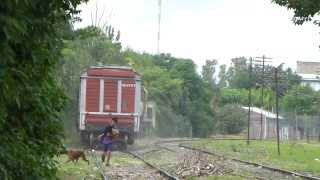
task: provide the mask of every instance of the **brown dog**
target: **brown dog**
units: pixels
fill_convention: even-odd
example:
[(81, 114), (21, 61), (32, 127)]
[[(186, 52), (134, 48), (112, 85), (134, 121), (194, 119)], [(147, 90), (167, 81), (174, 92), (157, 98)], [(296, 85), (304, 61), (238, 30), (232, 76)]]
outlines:
[(85, 161), (89, 164), (89, 160), (87, 160), (85, 155), (84, 151), (78, 150), (67, 150), (63, 153), (66, 154), (68, 156), (68, 160), (65, 162), (67, 163), (71, 161), (74, 162), (78, 162), (78, 161), (80, 158)]

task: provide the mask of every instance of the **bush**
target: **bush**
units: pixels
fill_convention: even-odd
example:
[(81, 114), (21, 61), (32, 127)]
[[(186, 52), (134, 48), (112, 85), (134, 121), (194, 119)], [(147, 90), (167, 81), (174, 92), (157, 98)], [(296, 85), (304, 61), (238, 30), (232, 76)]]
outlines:
[(157, 134), (161, 137), (185, 137), (190, 135), (191, 129), (190, 123), (181, 115), (174, 113), (170, 107), (159, 105), (157, 111)]
[(228, 104), (218, 109), (217, 112), (216, 117), (218, 121), (217, 126), (218, 130), (223, 134), (235, 134), (239, 133), (244, 130), (244, 129), (246, 125), (246, 114), (244, 110), (242, 110), (240, 106), (235, 104)]
[(0, 3), (0, 40), (0, 115), (0, 179), (8, 180), (15, 179), (56, 179), (57, 164), (53, 159), (58, 153), (62, 147), (63, 130), (61, 121), (58, 119), (59, 113), (64, 107), (66, 99), (65, 94), (56, 82), (54, 70), (60, 56), (60, 52), (62, 44), (62, 28), (76, 11), (75, 7), (80, 4), (81, 0), (53, 0), (49, 1), (37, 0), (14, 1), (6, 0)]

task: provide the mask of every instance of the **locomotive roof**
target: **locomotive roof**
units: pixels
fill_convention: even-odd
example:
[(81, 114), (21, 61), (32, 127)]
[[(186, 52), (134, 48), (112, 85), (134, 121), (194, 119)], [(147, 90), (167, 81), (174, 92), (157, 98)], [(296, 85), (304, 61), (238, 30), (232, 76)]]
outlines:
[(140, 75), (138, 72), (134, 71), (132, 67), (126, 66), (90, 66), (82, 75), (82, 77), (93, 76), (97, 76), (116, 77), (121, 77), (136, 78), (140, 79)]
[(133, 70), (133, 68), (129, 66), (90, 66), (90, 69), (120, 69), (129, 70)]

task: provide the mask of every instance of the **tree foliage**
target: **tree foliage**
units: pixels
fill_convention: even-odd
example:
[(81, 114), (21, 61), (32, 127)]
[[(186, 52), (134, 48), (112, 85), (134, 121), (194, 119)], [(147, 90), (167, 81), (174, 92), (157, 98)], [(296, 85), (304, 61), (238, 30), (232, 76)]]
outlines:
[[(148, 93), (148, 99), (157, 102), (158, 126), (158, 135), (165, 136), (184, 136), (193, 134), (195, 136), (207, 136), (213, 128), (212, 122), (214, 121), (210, 106), (212, 90), (196, 71), (196, 67), (192, 60), (173, 57), (169, 54), (153, 55), (145, 53), (139, 53), (129, 49), (121, 51), (121, 44), (117, 39), (109, 38), (110, 34), (109, 31), (103, 31), (98, 28), (92, 27), (88, 27), (74, 32), (74, 38), (64, 41), (63, 58), (57, 72), (62, 75), (60, 80), (71, 100), (66, 109), (64, 115), (66, 127), (74, 129), (75, 131), (77, 117), (79, 77), (84, 70), (90, 66), (99, 64), (104, 65), (127, 65), (131, 66), (142, 75), (144, 86)], [(201, 125), (205, 130), (199, 129)]]
[[(273, 0), (273, 2), (278, 4), (281, 6), (288, 7), (286, 8), (291, 9), (294, 11), (294, 15), (293, 19), (294, 23), (300, 25), (304, 23), (304, 22), (308, 22), (313, 20), (313, 17), (320, 14), (320, 1), (316, 0)], [(319, 21), (315, 20), (314, 22), (319, 25)]]
[(240, 106), (235, 104), (226, 104), (226, 105), (218, 109), (217, 112), (216, 116), (218, 120), (217, 127), (218, 130), (219, 128), (219, 132), (223, 134), (237, 134), (243, 131), (246, 126), (246, 114)]
[(0, 9), (1, 13), (0, 18), (0, 54), (1, 58), (0, 65), (0, 130), (1, 134), (0, 139), (0, 179), (55, 179), (56, 167), (56, 162), (52, 159), (58, 153), (62, 146), (61, 141), (63, 133), (61, 122), (58, 118), (59, 112), (63, 109), (66, 98), (63, 91), (56, 82), (55, 73), (54, 69), (56, 66), (60, 56), (60, 50), (62, 46), (63, 28), (72, 15), (77, 12), (76, 7), (82, 0), (58, 0), (50, 1), (34, 0), (16, 1), (6, 0), (0, 3)]
[(319, 100), (318, 96), (319, 97), (318, 93), (311, 89), (311, 87), (307, 85), (306, 86), (302, 85), (298, 85), (294, 87), (284, 96), (283, 100), (283, 104), (286, 109), (287, 110), (292, 112), (294, 111), (299, 115), (313, 115), (319, 112)]
[(232, 59), (231, 58), (232, 65), (228, 70), (228, 82), (230, 87), (233, 88), (248, 88), (253, 85), (255, 80), (255, 76), (251, 76), (252, 79), (250, 79), (250, 76), (248, 59), (244, 57), (237, 57)]
[[(69, 39), (65, 38), (61, 52), (63, 56), (56, 69), (56, 73), (60, 75), (58, 79), (62, 85), (69, 99), (66, 107), (61, 116), (65, 119), (64, 124), (67, 130), (66, 132), (69, 137), (74, 134), (77, 126), (76, 122), (78, 121), (78, 97), (80, 82), (79, 80), (81, 75), (88, 67), (101, 64), (125, 65), (127, 64), (121, 52), (121, 45), (117, 38), (112, 31), (112, 26), (108, 26), (106, 30), (104, 31), (96, 27), (91, 26), (76, 30), (70, 30)], [(70, 128), (74, 131), (69, 131)]]
[(216, 70), (217, 60), (213, 59), (214, 60), (206, 60), (206, 64), (204, 66), (203, 64), (202, 71), (202, 76), (205, 82), (206, 82), (212, 85), (213, 87), (216, 83), (215, 74)]
[(227, 68), (225, 64), (223, 64), (219, 66), (220, 71), (219, 72), (218, 78), (219, 78), (218, 86), (219, 88), (223, 88), (227, 87), (228, 83), (227, 85)]
[[(212, 96), (212, 89), (200, 76), (196, 71), (196, 67), (192, 60), (188, 59), (175, 58), (168, 54), (163, 54), (154, 56), (146, 53), (142, 54), (137, 53), (130, 50), (124, 52), (126, 58), (135, 69), (142, 74), (144, 84), (148, 91), (150, 99), (156, 101), (157, 105), (161, 107), (158, 108), (159, 120), (159, 125), (158, 134), (162, 136), (172, 135), (172, 132), (177, 132), (176, 135), (190, 135), (191, 132), (193, 136), (206, 136), (212, 132), (214, 125), (214, 121), (213, 114), (211, 110), (210, 103)], [(167, 133), (169, 129), (171, 129), (171, 133)], [(180, 130), (175, 128), (180, 127)], [(164, 120), (163, 117), (167, 117)]]
[[(232, 59), (231, 58), (232, 64), (229, 68), (227, 74), (227, 80), (229, 87), (234, 88), (250, 88), (248, 87), (254, 88), (261, 87), (262, 83), (270, 87), (275, 91), (275, 77), (274, 79), (275, 72), (275, 68), (269, 65), (265, 65), (263, 73), (261, 65), (253, 64), (252, 63), (251, 76), (250, 78), (250, 63), (248, 59), (244, 57), (237, 57)], [(283, 68), (283, 64), (278, 69), (278, 74), (281, 79), (281, 83), (279, 85), (279, 91), (281, 96), (288, 90), (293, 86), (299, 84), (301, 79), (298, 75), (293, 72), (291, 68)]]

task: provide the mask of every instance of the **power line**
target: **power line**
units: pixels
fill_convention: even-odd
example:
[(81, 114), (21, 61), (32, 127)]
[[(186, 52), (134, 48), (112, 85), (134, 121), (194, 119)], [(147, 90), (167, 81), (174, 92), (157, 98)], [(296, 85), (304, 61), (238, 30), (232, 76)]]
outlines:
[(275, 84), (275, 90), (276, 108), (276, 127), (277, 143), (277, 147), (278, 155), (280, 155), (280, 140), (279, 123), (279, 82), (281, 82), (281, 78), (283, 78), (279, 75), (281, 75), (281, 63), (278, 67), (274, 67), (273, 69), (274, 71), (274, 79), (271, 79), (271, 78), (272, 77), (266, 77), (270, 79), (266, 79), (266, 80), (273, 81)]
[[(280, 155), (280, 143), (279, 124), (279, 86), (278, 84), (280, 80), (281, 82), (281, 66), (282, 64), (277, 67), (273, 67), (274, 72), (273, 77), (274, 79), (272, 80), (270, 76), (272, 74), (267, 74), (267, 76), (265, 76), (265, 64), (267, 59), (272, 59), (265, 56), (261, 56), (263, 57), (255, 57), (263, 60), (254, 60), (250, 59), (249, 72), (249, 78), (250, 83), (248, 96), (249, 100), (248, 125), (247, 143), (249, 146), (250, 134), (250, 120), (251, 108), (250, 110), (251, 102), (251, 97), (252, 77), (252, 64), (253, 60), (255, 62), (262, 63), (262, 87), (262, 101), (262, 108), (263, 106), (263, 89), (265, 82), (265, 80), (273, 81), (275, 82), (276, 103), (276, 121), (277, 141), (277, 145), (278, 155)], [(262, 116), (262, 110), (261, 112), (261, 122), (260, 137), (262, 140), (262, 121), (263, 123)], [(260, 64), (255, 64), (260, 66), (261, 66)]]
[(264, 79), (265, 63), (268, 62), (272, 62), (270, 61), (266, 61), (266, 59), (271, 59), (273, 58), (269, 58), (264, 55), (261, 57), (257, 57), (255, 58), (262, 59), (262, 61), (257, 61), (257, 60), (254, 62), (261, 62), (262, 64), (262, 69), (261, 86), (261, 105), (260, 109), (261, 107), (260, 120), (260, 140), (262, 140), (262, 136), (263, 124), (263, 115), (262, 111), (264, 107), (264, 99), (263, 101), (264, 95)]

